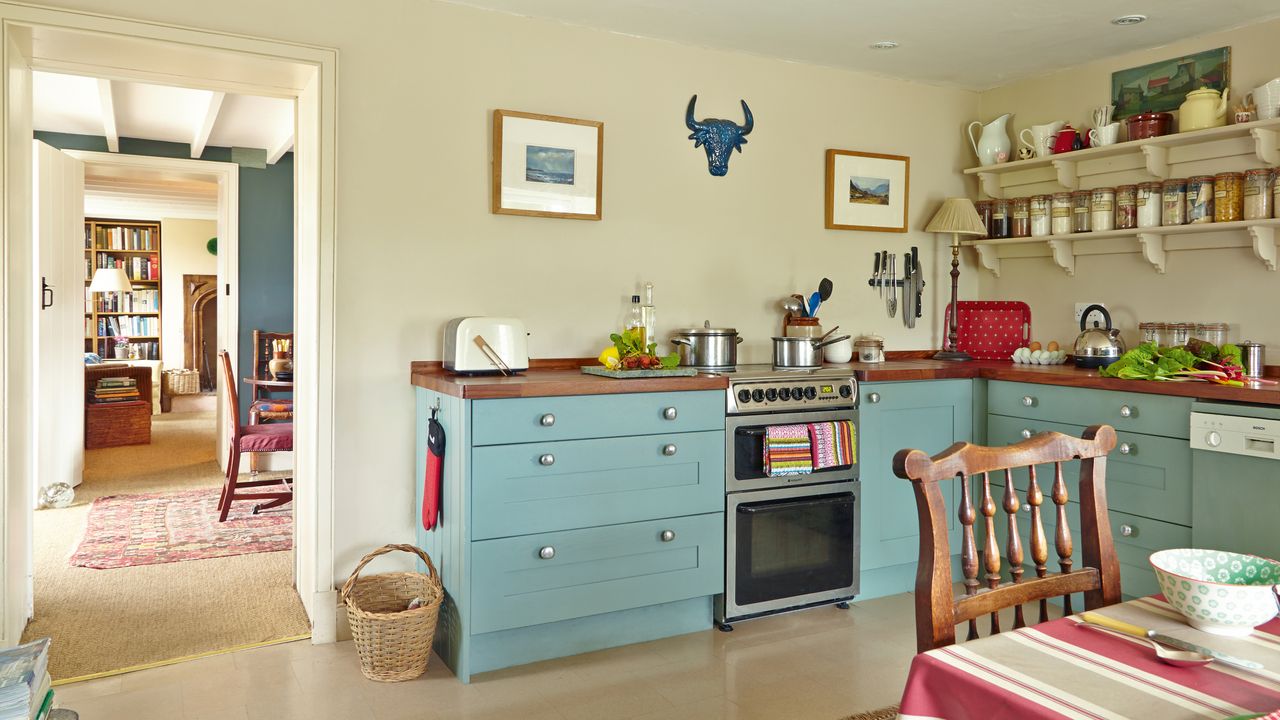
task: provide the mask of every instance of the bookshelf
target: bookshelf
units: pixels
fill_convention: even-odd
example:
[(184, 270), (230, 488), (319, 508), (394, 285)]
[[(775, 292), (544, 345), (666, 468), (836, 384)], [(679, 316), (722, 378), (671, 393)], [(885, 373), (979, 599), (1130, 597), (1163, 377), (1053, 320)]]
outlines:
[[(114, 337), (125, 336), (141, 346), (139, 360), (159, 360), (162, 329), (161, 276), (161, 227), (159, 222), (85, 218), (85, 352), (96, 352), (105, 359), (114, 359)], [(122, 267), (130, 279), (133, 288), (132, 292), (110, 293), (89, 293), (88, 288), (96, 268)]]

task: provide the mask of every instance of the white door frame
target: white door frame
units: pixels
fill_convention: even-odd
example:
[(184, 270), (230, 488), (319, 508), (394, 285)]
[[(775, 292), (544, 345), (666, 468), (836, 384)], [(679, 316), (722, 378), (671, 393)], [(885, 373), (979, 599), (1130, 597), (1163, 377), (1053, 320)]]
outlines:
[[(239, 167), (236, 163), (190, 159), (132, 155), (96, 151), (62, 150), (68, 155), (85, 163), (87, 169), (91, 166), (107, 166), (204, 177), (216, 181), (218, 189), (216, 273), (218, 287), (217, 320), (218, 332), (217, 347), (228, 351), (232, 359), (238, 359), (239, 324), (238, 319), (238, 271)], [(217, 456), (221, 468), (225, 467), (228, 438), (224, 412), (224, 383), (221, 371), (216, 367), (210, 369), (214, 376), (217, 394)]]
[[(295, 583), (313, 624), (313, 643), (336, 640), (336, 598), (333, 561), (334, 275), (336, 230), (337, 52), (332, 49), (0, 1), (0, 165), (3, 169), (4, 198), (0, 206), (0, 446), (0, 516), (6, 523), (0, 557), (5, 582), (0, 587), (0, 643), (11, 645), (18, 641), (26, 621), (21, 588), (8, 580), (24, 562), (23, 527), (12, 527), (17, 511), (29, 512), (32, 456), (26, 424), (30, 416), (32, 304), (39, 293), (32, 279), (30, 69), (56, 69), (106, 77), (292, 98), (296, 99), (295, 186), (295, 488)], [(53, 42), (32, 43), (39, 33), (81, 36), (85, 42), (63, 43), (60, 57)]]

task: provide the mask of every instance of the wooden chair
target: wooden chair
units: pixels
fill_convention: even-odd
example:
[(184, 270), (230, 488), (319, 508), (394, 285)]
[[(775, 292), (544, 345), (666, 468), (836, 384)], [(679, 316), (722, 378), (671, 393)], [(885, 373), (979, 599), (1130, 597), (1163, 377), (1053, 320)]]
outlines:
[[(275, 391), (259, 386), (253, 386), (249, 414), (249, 421), (252, 426), (264, 421), (281, 420), (293, 420), (293, 397), (284, 398), (272, 396)], [(255, 329), (253, 333), (253, 377), (260, 378), (270, 377), (267, 364), (272, 358), (272, 341), (279, 339), (292, 340), (292, 332), (268, 332)]]
[[(276, 423), (257, 425), (239, 425), (239, 406), (234, 375), (229, 354), (225, 349), (218, 353), (224, 374), (227, 403), (227, 420), (230, 424), (230, 438), (226, 480), (218, 505), (220, 523), (227, 519), (232, 503), (238, 500), (264, 500), (268, 502), (254, 506), (253, 513), (289, 503), (293, 496), (291, 477), (243, 481), (239, 480), (239, 468), (241, 453), (281, 452), (293, 450), (293, 423)], [(244, 493), (242, 489), (263, 488), (269, 486), (283, 486), (272, 492), (255, 491)]]
[[(915, 591), (917, 648), (921, 652), (955, 643), (955, 625), (968, 621), (968, 640), (978, 638), (977, 618), (990, 613), (992, 634), (1000, 632), (998, 609), (1015, 607), (1014, 628), (1025, 627), (1022, 604), (1039, 600), (1039, 623), (1048, 619), (1047, 598), (1064, 595), (1066, 613), (1071, 614), (1070, 593), (1084, 592), (1085, 609), (1094, 609), (1121, 601), (1119, 567), (1109, 526), (1105, 486), (1106, 454), (1116, 446), (1116, 433), (1110, 425), (1088, 427), (1081, 439), (1049, 431), (1008, 447), (986, 447), (958, 442), (933, 458), (920, 450), (902, 449), (894, 458), (894, 474), (912, 481), (917, 501), (921, 544)], [(961, 561), (966, 596), (955, 600), (945, 503), (939, 483), (959, 476), (961, 481), (958, 515), (961, 525)], [(1073, 541), (1067, 522), (1068, 491), (1062, 475), (1062, 463), (1080, 458), (1080, 512), (1083, 567), (1072, 570)], [(1056, 508), (1055, 546), (1061, 573), (1048, 573), (1048, 552), (1041, 511), (1044, 498), (1036, 476), (1036, 465), (1053, 464), (1054, 472), (1050, 496)], [(1026, 502), (1030, 507), (1030, 553), (1036, 572), (1035, 579), (1022, 580), (1024, 555), (1016, 517), (1020, 505), (1011, 469), (1028, 468)], [(1002, 503), (1007, 519), (1007, 556), (1012, 583), (1001, 583), (1001, 555), (996, 536), (996, 504), (991, 492), (989, 473), (1004, 470), (1005, 486)], [(983, 557), (985, 588), (979, 589), (979, 557), (974, 534), (976, 515), (969, 479), (981, 475), (981, 496), (977, 506), (985, 519)]]

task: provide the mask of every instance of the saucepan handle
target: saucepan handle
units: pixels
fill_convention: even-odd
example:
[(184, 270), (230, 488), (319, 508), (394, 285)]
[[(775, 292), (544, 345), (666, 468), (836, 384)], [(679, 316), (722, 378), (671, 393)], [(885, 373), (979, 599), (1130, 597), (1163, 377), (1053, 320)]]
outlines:
[(692, 345), (691, 341), (685, 338), (671, 338), (670, 342), (673, 344), (680, 345), (691, 346)]

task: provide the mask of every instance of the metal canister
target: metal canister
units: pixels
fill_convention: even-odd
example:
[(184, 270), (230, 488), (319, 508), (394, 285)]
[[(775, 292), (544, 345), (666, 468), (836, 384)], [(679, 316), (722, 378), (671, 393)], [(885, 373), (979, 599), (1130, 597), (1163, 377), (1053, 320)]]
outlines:
[(1242, 363), (1244, 370), (1244, 376), (1252, 378), (1263, 378), (1264, 369), (1265, 345), (1256, 342), (1246, 341), (1238, 344), (1242, 353)]
[(1192, 176), (1187, 183), (1186, 198), (1187, 224), (1193, 224), (1210, 223), (1214, 221), (1214, 176), (1206, 175)]

